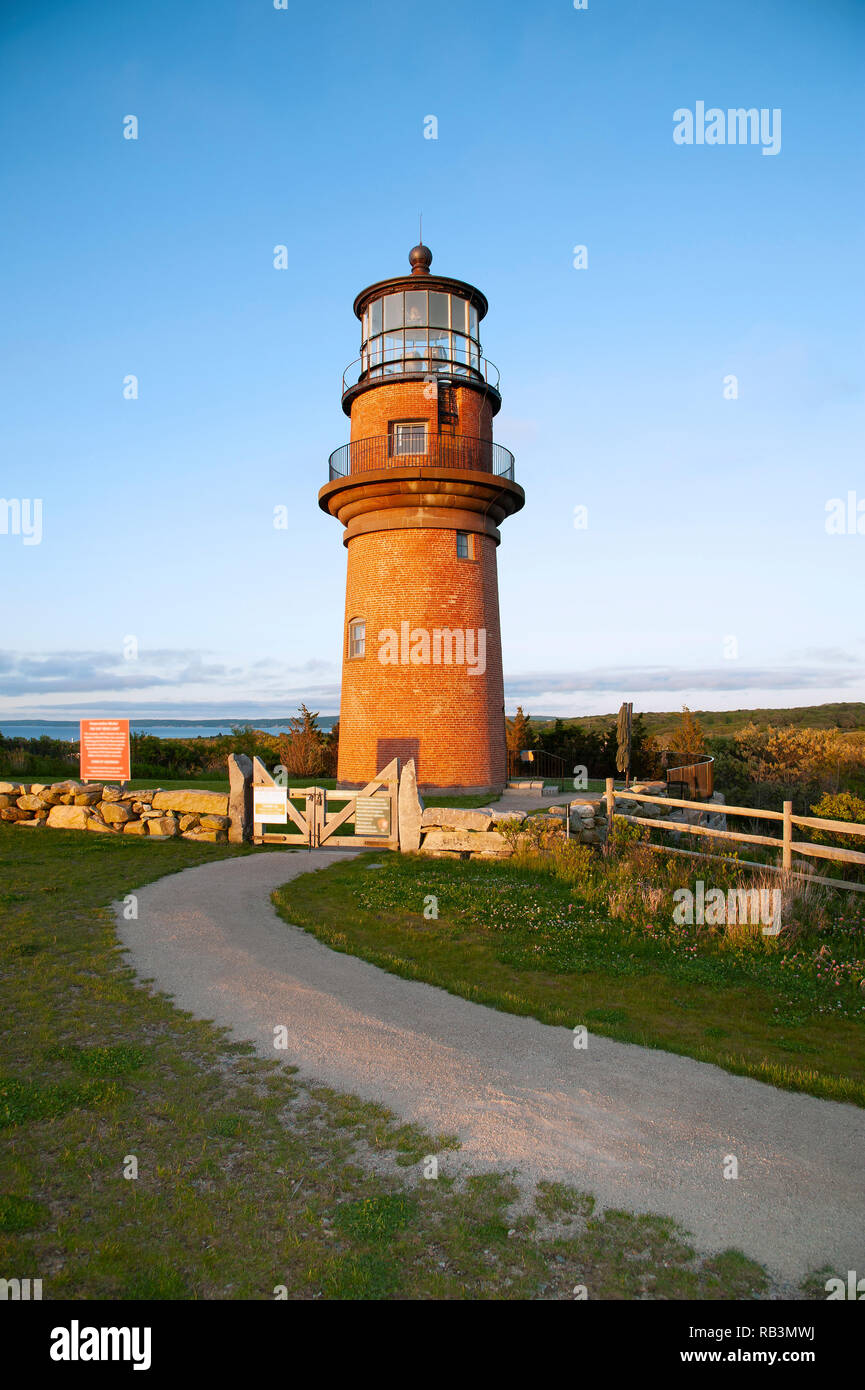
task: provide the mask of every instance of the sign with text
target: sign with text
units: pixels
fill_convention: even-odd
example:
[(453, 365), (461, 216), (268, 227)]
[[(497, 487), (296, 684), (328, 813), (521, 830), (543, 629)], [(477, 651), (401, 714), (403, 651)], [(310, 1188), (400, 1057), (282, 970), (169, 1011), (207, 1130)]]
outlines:
[(284, 824), (288, 823), (287, 800), (288, 788), (270, 785), (253, 786), (253, 821), (258, 823), (277, 824)]
[(80, 724), (80, 777), (83, 782), (92, 781), (120, 782), (129, 780), (131, 774), (130, 755), (129, 719), (81, 719)]
[(358, 796), (356, 800), (356, 817), (355, 832), (357, 836), (391, 836), (391, 806), (390, 799), (373, 796), (369, 797)]

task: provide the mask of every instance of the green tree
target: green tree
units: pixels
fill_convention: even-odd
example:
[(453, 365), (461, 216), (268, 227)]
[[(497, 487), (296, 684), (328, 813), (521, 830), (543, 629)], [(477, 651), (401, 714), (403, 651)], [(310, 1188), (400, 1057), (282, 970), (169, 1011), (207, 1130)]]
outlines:
[(278, 751), (279, 761), (289, 775), (301, 776), (320, 775), (325, 773), (328, 759), (324, 735), (318, 724), (318, 713), (309, 711), (305, 704), (300, 705), (298, 715), (289, 720), (289, 731), (281, 735), (278, 741)]
[(506, 721), (506, 729), (507, 747), (510, 752), (517, 753), (534, 745), (534, 737), (530, 724), (530, 717), (524, 713), (522, 707), (518, 706), (514, 718)]
[(678, 754), (700, 754), (706, 751), (704, 734), (699, 722), (693, 715), (687, 706), (683, 706), (681, 718), (672, 740), (672, 751)]

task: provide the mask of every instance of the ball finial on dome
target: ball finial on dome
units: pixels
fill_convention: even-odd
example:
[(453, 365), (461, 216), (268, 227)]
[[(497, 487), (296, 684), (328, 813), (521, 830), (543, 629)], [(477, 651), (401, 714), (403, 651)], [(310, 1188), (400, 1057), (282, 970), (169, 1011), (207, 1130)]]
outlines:
[(412, 248), (409, 254), (409, 261), (412, 267), (412, 274), (428, 274), (430, 265), (432, 260), (432, 252), (428, 247), (420, 243)]

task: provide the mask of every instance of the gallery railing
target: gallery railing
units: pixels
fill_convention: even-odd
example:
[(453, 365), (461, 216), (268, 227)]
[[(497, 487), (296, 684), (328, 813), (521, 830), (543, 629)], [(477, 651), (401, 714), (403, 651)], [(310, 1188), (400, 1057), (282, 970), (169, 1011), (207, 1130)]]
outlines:
[(368, 382), (394, 378), (417, 377), (467, 379), (485, 383), (498, 392), (500, 387), (500, 372), (494, 364), (468, 347), (460, 349), (456, 355), (445, 355), (433, 349), (415, 350), (400, 347), (375, 354), (371, 352), (351, 363), (344, 371), (342, 384), (343, 396), (354, 387)]
[(329, 457), (329, 480), (378, 469), (419, 466), (427, 466), (452, 470), (475, 470), (514, 480), (514, 456), (509, 450), (489, 440), (466, 436), (426, 433), (421, 437), (402, 439), (395, 435), (378, 436), (354, 441), (335, 450)]

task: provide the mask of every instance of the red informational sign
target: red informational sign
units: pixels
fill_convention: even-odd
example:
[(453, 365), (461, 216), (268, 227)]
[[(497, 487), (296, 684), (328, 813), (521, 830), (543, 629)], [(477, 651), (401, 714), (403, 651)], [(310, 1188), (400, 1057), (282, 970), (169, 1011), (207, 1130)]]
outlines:
[(120, 782), (129, 780), (131, 774), (130, 759), (129, 719), (82, 719), (80, 723), (80, 777), (82, 781)]

